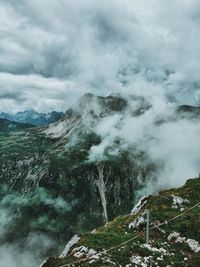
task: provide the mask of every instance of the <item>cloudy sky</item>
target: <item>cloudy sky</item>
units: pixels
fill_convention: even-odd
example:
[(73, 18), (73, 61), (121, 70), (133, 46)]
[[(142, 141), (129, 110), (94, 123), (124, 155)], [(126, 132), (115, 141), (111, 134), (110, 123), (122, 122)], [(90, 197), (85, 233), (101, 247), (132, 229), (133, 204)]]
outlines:
[(194, 0), (114, 0), (78, 0), (74, 1), (64, 0), (49, 0), (45, 1), (37, 0), (0, 0), (0, 111), (13, 112), (33, 108), (38, 111), (65, 110), (78, 97), (87, 92), (92, 92), (99, 95), (105, 95), (116, 92), (166, 96), (171, 101), (187, 104), (200, 105), (200, 0)]

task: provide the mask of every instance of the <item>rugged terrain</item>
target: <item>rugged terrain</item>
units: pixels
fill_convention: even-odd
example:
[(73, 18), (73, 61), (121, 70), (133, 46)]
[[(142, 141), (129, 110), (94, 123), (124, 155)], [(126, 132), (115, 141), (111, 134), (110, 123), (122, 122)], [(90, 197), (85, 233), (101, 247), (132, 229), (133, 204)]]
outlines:
[[(151, 267), (160, 266), (173, 266), (177, 267), (186, 266), (196, 267), (200, 265), (200, 230), (199, 225), (200, 221), (200, 178), (195, 178), (187, 181), (184, 186), (180, 188), (163, 191), (156, 195), (144, 197), (133, 209), (131, 214), (118, 217), (104, 226), (79, 236), (74, 236), (67, 245), (60, 257), (55, 258), (51, 258), (42, 264), (42, 267), (81, 266), (124, 266), (128, 267), (135, 266)], [(150, 209), (151, 219), (150, 240), (149, 244), (145, 244), (146, 214), (146, 209)]]
[(31, 124), (37, 126), (47, 125), (50, 123), (54, 123), (63, 117), (64, 113), (60, 112), (53, 111), (49, 113), (39, 113), (34, 110), (26, 110), (28, 111), (18, 112), (15, 114), (10, 114), (3, 112), (0, 113), (0, 117), (1, 119), (5, 119), (10, 121), (20, 123)]
[[(39, 255), (38, 259), (57, 253), (71, 236), (83, 233), (110, 221), (119, 215), (127, 214), (139, 197), (143, 195), (147, 184), (155, 185), (153, 190), (157, 192), (156, 183), (158, 178), (157, 171), (162, 168), (163, 162), (150, 160), (141, 141), (136, 140), (138, 145), (132, 145), (125, 142), (122, 131), (126, 118), (135, 120), (152, 114), (152, 105), (141, 97), (113, 95), (106, 97), (98, 97), (91, 94), (86, 94), (74, 105), (65, 114), (60, 120), (53, 124), (43, 127), (33, 127), (29, 124), (23, 124), (0, 119), (0, 185), (0, 210), (3, 215), (0, 221), (1, 230), (0, 244), (7, 244), (20, 243), (20, 247), (24, 249), (30, 233), (34, 235), (43, 234), (55, 241), (48, 248)], [(186, 106), (178, 107), (172, 106), (167, 114), (160, 114), (153, 117), (152, 123), (155, 129), (170, 122), (175, 123), (179, 120), (184, 121), (188, 119), (198, 123), (199, 119), (199, 109)], [(110, 130), (110, 125), (114, 125), (112, 132), (115, 138), (103, 140), (104, 129)], [(122, 136), (115, 134), (118, 130)], [(134, 132), (130, 132), (131, 139)]]
[[(92, 129), (92, 125), (98, 121), (101, 117), (117, 112), (121, 112), (127, 102), (120, 98), (112, 97), (106, 99), (100, 98), (101, 103), (105, 105), (105, 114), (93, 114), (91, 109), (83, 114), (76, 108), (67, 111), (64, 117), (58, 123), (46, 128), (32, 128), (28, 125), (21, 131), (21, 124), (16, 124), (20, 127), (14, 128), (11, 127), (17, 123), (10, 122), (9, 131), (1, 131), (0, 136), (0, 161), (1, 199), (5, 206), (12, 210), (15, 208), (15, 201), (7, 201), (8, 195), (13, 195), (12, 199), (17, 198), (23, 198), (19, 205), (19, 209), (15, 215), (15, 224), (7, 225), (3, 240), (17, 239), (21, 236), (22, 222), (23, 220), (23, 235), (27, 234), (31, 231), (41, 231), (51, 235), (62, 243), (75, 232), (83, 232), (93, 227), (102, 224), (106, 219), (102, 209), (103, 198), (105, 194), (100, 197), (101, 184), (97, 184), (101, 172), (105, 173), (107, 195), (105, 200), (110, 204), (106, 210), (107, 215), (111, 218), (119, 214), (124, 213), (130, 209), (134, 200), (135, 175), (135, 171), (131, 168), (132, 163), (128, 153), (124, 152), (118, 156), (113, 155), (107, 160), (102, 161), (101, 163), (88, 162), (88, 156), (91, 146), (100, 143), (100, 137), (96, 135)], [(85, 105), (88, 100), (88, 96), (80, 100), (80, 106)], [(60, 205), (54, 205), (52, 201), (60, 203)], [(14, 235), (9, 232), (15, 233)]]

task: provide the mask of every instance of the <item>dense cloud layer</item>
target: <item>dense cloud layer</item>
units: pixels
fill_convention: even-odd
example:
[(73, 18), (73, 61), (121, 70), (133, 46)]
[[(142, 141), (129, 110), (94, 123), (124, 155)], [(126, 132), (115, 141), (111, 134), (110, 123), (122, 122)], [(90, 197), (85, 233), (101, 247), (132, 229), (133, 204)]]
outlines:
[[(200, 158), (199, 154), (200, 146), (200, 129), (199, 118), (183, 116), (178, 116), (175, 108), (171, 104), (167, 104), (159, 99), (155, 98), (151, 101), (151, 107), (142, 114), (138, 116), (133, 116), (134, 111), (137, 107), (138, 100), (130, 102), (128, 108), (125, 113), (116, 114), (103, 118), (99, 124), (95, 127), (95, 131), (101, 138), (101, 143), (91, 147), (89, 155), (89, 161), (96, 162), (108, 159), (110, 155), (118, 155), (123, 151), (129, 151), (132, 156), (132, 161), (142, 168), (147, 168), (151, 165), (156, 166), (154, 170), (141, 179), (145, 181), (145, 188), (138, 194), (151, 194), (163, 189), (182, 186), (188, 178), (197, 177), (200, 171)], [(140, 158), (140, 152), (144, 152), (145, 157)], [(135, 178), (140, 180), (140, 177)]]
[(2, 0), (0, 6), (0, 111), (15, 111), (33, 108), (39, 111), (48, 111), (53, 109), (64, 110), (78, 97), (86, 92), (93, 92), (99, 95), (103, 95), (115, 92), (133, 93), (149, 95), (167, 96), (172, 101), (199, 105), (200, 99), (199, 81), (200, 77), (198, 72), (200, 65), (199, 57), (200, 51), (199, 40), (200, 26), (200, 2), (196, 0), (174, 0), (166, 1), (154, 0), (150, 1), (146, 0), (104, 0), (100, 1), (88, 0), (67, 1), (61, 0), (36, 1), (15, 0)]
[[(33, 196), (23, 196), (16, 192), (9, 192), (8, 188), (1, 185), (0, 188), (0, 251), (0, 267), (38, 267), (43, 259), (48, 256), (53, 252), (53, 250), (55, 254), (60, 245), (56, 242), (57, 232), (62, 223), (64, 229), (65, 227), (65, 221), (67, 212), (73, 208), (61, 197), (54, 197), (44, 189), (39, 189)], [(53, 212), (55, 217), (59, 217), (59, 221), (50, 219), (50, 213)]]

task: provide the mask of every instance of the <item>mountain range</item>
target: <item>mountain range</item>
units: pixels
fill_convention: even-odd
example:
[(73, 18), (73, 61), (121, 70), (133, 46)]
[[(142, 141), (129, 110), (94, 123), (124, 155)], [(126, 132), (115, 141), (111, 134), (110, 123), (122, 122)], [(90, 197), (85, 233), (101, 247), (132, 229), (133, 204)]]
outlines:
[(29, 110), (21, 112), (17, 112), (16, 114), (12, 114), (4, 113), (5, 112), (0, 113), (0, 118), (9, 120), (13, 122), (17, 122), (21, 123), (30, 124), (37, 126), (41, 126), (56, 122), (57, 121), (63, 117), (64, 113), (60, 112), (53, 111), (49, 113), (39, 113), (32, 109), (30, 110)]
[[(30, 243), (30, 236), (43, 236), (44, 239), (37, 251), (38, 263), (48, 256), (57, 254), (74, 234), (80, 234), (100, 226), (112, 220), (117, 216), (129, 213), (136, 201), (147, 193), (156, 193), (161, 189), (159, 185), (160, 174), (163, 170), (166, 159), (151, 157), (149, 150), (155, 144), (157, 136), (161, 129), (168, 130), (167, 125), (181, 125), (190, 119), (196, 126), (199, 122), (199, 107), (169, 105), (166, 109), (159, 105), (159, 111), (154, 109), (152, 102), (140, 97), (132, 96), (110, 95), (106, 97), (101, 97), (90, 94), (86, 94), (62, 116), (59, 120), (52, 124), (40, 127), (33, 127), (29, 124), (24, 124), (3, 119), (0, 120), (0, 127), (5, 130), (0, 131), (0, 193), (0, 211), (4, 220), (0, 222), (1, 231), (0, 244), (14, 245), (23, 249), (27, 248), (31, 251), (35, 249), (34, 242)], [(148, 122), (147, 128), (144, 128), (143, 116)], [(133, 126), (136, 121), (138, 127)], [(141, 132), (136, 132), (141, 127)], [(152, 144), (149, 149), (148, 144)], [(58, 265), (48, 265), (53, 267)]]

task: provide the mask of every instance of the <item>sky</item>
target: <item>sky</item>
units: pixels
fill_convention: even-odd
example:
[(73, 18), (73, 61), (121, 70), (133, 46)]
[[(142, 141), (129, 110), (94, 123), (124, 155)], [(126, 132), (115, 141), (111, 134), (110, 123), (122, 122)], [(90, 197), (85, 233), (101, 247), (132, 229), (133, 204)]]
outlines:
[(33, 109), (37, 111), (44, 112), (53, 110), (64, 111), (83, 94), (91, 92), (97, 95), (106, 95), (118, 92), (122, 94), (135, 94), (164, 96), (167, 100), (181, 104), (200, 105), (200, 77), (199, 73), (200, 65), (200, 0), (171, 0), (167, 1), (155, 0), (78, 0), (74, 1), (64, 0), (33, 1), (23, 0), (0, 0), (0, 111), (9, 112), (16, 112), (20, 110)]

